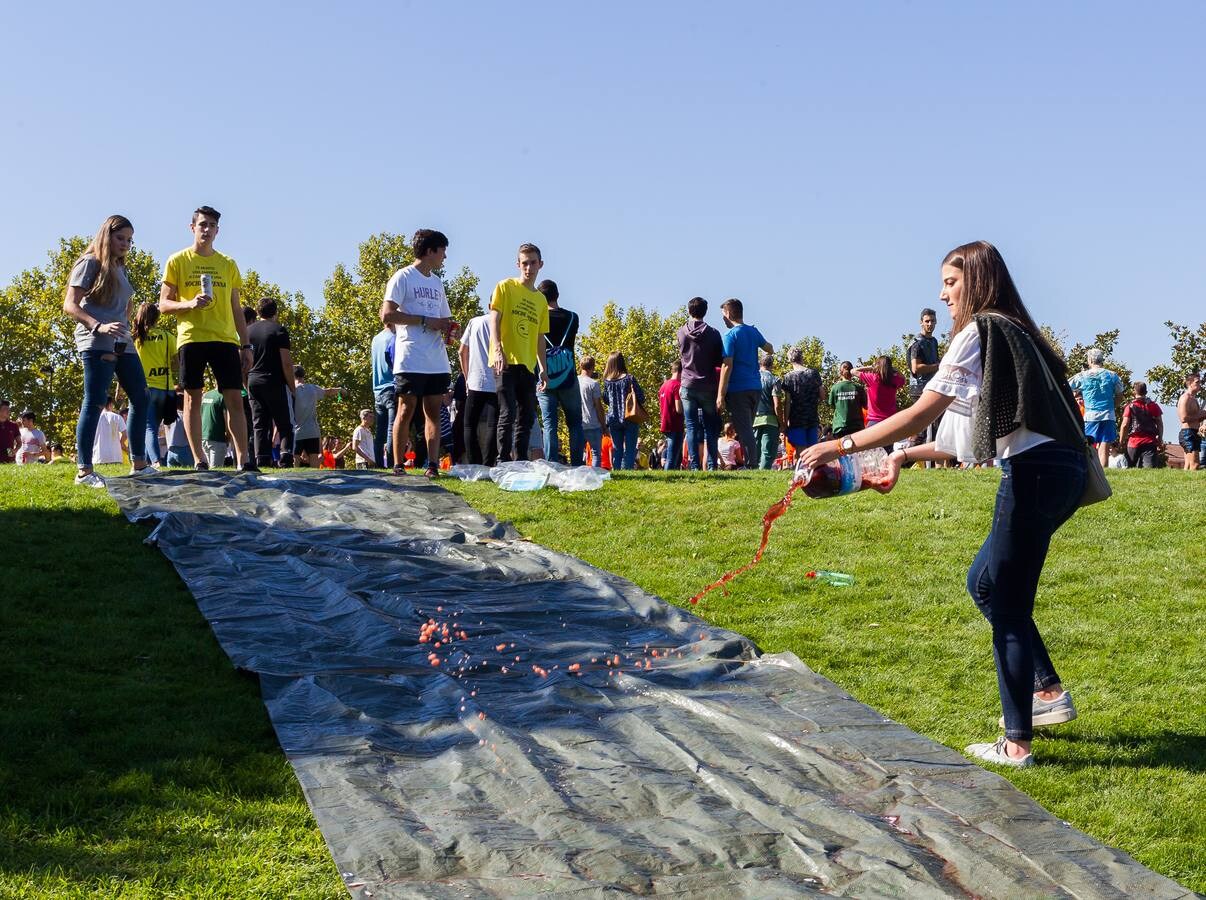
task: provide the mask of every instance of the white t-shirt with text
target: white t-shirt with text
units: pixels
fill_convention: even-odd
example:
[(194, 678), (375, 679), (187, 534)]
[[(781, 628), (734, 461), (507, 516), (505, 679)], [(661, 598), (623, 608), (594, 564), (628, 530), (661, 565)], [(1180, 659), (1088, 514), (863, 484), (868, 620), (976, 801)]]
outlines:
[[(390, 278), (385, 290), (385, 299), (405, 314), (435, 318), (449, 318), (451, 314), (441, 279), (434, 274), (425, 277), (416, 266), (412, 265), (399, 270)], [(450, 367), (442, 332), (420, 324), (406, 325), (395, 325), (394, 373), (435, 374), (449, 374)]]
[(102, 410), (94, 441), (93, 452), (93, 464), (113, 464), (122, 462), (121, 436), (126, 432), (126, 421), (117, 413), (108, 409)]

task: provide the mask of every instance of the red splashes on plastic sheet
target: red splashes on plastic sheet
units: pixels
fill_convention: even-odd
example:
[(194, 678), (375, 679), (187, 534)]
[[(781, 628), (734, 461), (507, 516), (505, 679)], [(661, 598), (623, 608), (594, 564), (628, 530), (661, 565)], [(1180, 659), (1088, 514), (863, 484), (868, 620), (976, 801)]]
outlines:
[(733, 579), (756, 566), (761, 560), (768, 544), (770, 533), (775, 523), (790, 507), (794, 493), (800, 486), (800, 482), (794, 482), (783, 498), (771, 505), (763, 516), (762, 523), (763, 530), (760, 544), (752, 560), (738, 569), (725, 573), (721, 578), (705, 587), (702, 591), (689, 599), (692, 604), (696, 604), (709, 592), (726, 584)]

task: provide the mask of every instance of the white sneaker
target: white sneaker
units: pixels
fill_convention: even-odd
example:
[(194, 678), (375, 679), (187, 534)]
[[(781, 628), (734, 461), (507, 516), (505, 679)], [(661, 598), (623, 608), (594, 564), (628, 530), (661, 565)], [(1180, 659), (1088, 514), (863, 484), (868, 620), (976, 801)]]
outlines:
[(142, 477), (155, 474), (157, 470), (150, 464), (140, 469), (136, 469), (132, 468), (128, 475), (131, 477)]
[(1006, 738), (1002, 737), (993, 743), (978, 743), (970, 745), (965, 748), (965, 753), (980, 760), (997, 765), (1019, 768), (1029, 767), (1034, 764), (1033, 754), (1029, 753), (1019, 758), (1009, 756), (1006, 751)]
[(93, 488), (106, 488), (106, 483), (104, 478), (95, 472), (91, 472), (84, 474), (77, 472), (74, 480), (76, 485), (86, 486)]
[[(1068, 722), (1077, 718), (1077, 713), (1069, 691), (1065, 690), (1060, 696), (1052, 700), (1044, 700), (1034, 695), (1032, 699), (1032, 727), (1036, 728), (1047, 727)], [(1004, 716), (999, 718), (999, 728), (1005, 728)]]

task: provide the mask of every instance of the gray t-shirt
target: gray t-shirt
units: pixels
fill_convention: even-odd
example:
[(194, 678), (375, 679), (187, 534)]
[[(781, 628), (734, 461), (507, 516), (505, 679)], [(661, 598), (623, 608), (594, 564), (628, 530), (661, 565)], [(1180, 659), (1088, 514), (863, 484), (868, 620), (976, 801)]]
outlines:
[(297, 385), (293, 397), (293, 414), (295, 426), (295, 439), (309, 439), (322, 437), (316, 413), (318, 401), (324, 397), (325, 391), (321, 386), (306, 383)]
[[(128, 332), (128, 306), (134, 292), (124, 265), (117, 268), (118, 277), (116, 289), (111, 304), (105, 305), (93, 300), (90, 294), (86, 295), (79, 305), (92, 317), (102, 323), (119, 322), (127, 326), (123, 338), (126, 343), (125, 354), (137, 354), (136, 349)], [(82, 323), (77, 323), (74, 332), (76, 351), (95, 350), (102, 352), (113, 352), (116, 338), (111, 335), (95, 335)], [(77, 262), (70, 275), (69, 286), (91, 290), (100, 271), (100, 263), (94, 256), (86, 255)]]
[(600, 382), (585, 375), (579, 375), (578, 379), (581, 398), (582, 423), (584, 428), (601, 428), (602, 426), (598, 419), (597, 410), (597, 403), (601, 398)]

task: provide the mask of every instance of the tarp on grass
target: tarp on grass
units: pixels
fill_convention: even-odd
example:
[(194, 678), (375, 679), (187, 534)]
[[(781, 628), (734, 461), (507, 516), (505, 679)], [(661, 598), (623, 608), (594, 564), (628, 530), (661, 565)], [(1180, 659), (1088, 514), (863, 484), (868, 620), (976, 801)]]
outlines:
[(619, 893), (765, 898), (801, 896), (1177, 898), (1191, 893), (1054, 818), (1003, 779), (875, 712), (788, 654), (766, 655), (741, 635), (715, 628), (614, 575), (520, 539), (512, 529), (476, 512), (455, 495), (418, 478), (388, 479), (358, 472), (291, 478), (199, 473), (110, 480), (109, 488), (129, 518), (158, 520), (150, 538), (176, 566), (235, 666), (258, 673), (272, 722), (348, 888), (357, 897), (609, 896)]

